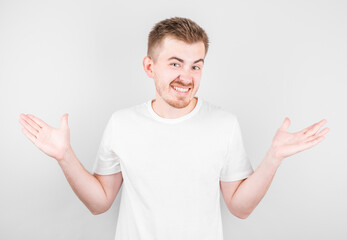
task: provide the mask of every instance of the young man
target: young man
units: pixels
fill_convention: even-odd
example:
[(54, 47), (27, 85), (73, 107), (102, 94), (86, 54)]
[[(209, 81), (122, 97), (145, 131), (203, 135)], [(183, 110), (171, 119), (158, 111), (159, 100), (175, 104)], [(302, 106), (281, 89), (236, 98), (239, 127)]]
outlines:
[(71, 148), (67, 114), (61, 118), (62, 128), (54, 129), (35, 116), (21, 114), (20, 123), (24, 126), (23, 133), (41, 150), (57, 160), (73, 190), (93, 214), (99, 214), (109, 210), (123, 182), (120, 210), (116, 232), (116, 239), (200, 239), (208, 239), (223, 240), (223, 235), (220, 208), (220, 189), (227, 206), (231, 213), (240, 218), (247, 218), (256, 207), (267, 191), (277, 170), (283, 159), (296, 153), (310, 148), (323, 140), (328, 128), (318, 131), (327, 121), (323, 120), (296, 133), (290, 133), (286, 131), (291, 122), (287, 117), (273, 139), (272, 144), (260, 166), (254, 171), (246, 154), (239, 123), (235, 115), (196, 96), (199, 86), (208, 46), (208, 38), (204, 30), (190, 19), (175, 17), (161, 21), (154, 26), (148, 37), (148, 53), (143, 62), (144, 70), (149, 77), (154, 79), (156, 90), (156, 98), (130, 108), (121, 109), (114, 112), (106, 125), (93, 169), (93, 175), (84, 169)]

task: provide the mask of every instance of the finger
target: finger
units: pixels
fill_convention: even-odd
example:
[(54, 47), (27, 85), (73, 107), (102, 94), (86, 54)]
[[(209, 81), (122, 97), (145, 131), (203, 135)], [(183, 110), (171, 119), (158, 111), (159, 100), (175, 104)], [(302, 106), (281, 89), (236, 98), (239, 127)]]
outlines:
[(30, 118), (42, 128), (47, 126), (47, 124), (45, 122), (38, 118), (30, 114), (28, 114), (26, 115)]
[(324, 118), (323, 120), (322, 120), (319, 122), (315, 124), (314, 125), (313, 127), (308, 130), (307, 131), (305, 134), (305, 135), (310, 136), (316, 134), (319, 129), (327, 122)]
[(315, 139), (304, 143), (304, 150), (308, 149), (316, 145), (325, 139), (325, 137), (323, 136), (319, 136), (321, 137), (318, 137)]
[(319, 132), (319, 133), (309, 137), (305, 140), (305, 142), (314, 140), (314, 139), (318, 137), (323, 136), (331, 130), (328, 128), (324, 128), (324, 129)]
[(29, 131), (32, 135), (36, 137), (38, 133), (38, 131), (34, 128), (27, 122), (26, 121), (24, 118), (20, 118), (19, 122), (25, 127), (25, 129)]
[(322, 136), (329, 132), (331, 130), (329, 128), (325, 128), (322, 130), (317, 134), (315, 135), (319, 137), (320, 136)]
[(305, 131), (303, 133), (308, 136), (310, 136), (316, 134), (316, 132), (328, 121), (324, 119), (322, 120), (321, 121), (314, 124)]
[(30, 118), (26, 115), (25, 114), (21, 114), (20, 117), (22, 118), (35, 129), (38, 131), (41, 130), (41, 127)]
[(313, 127), (313, 125), (310, 126), (305, 128), (298, 132), (300, 134), (305, 134), (309, 129)]
[(291, 123), (289, 118), (287, 117), (286, 117), (281, 127), (280, 128), (280, 129), (285, 131), (285, 129), (286, 131), (289, 126), (290, 124)]
[(315, 123), (310, 126), (305, 128), (300, 131), (299, 132), (299, 133), (306, 134), (306, 132), (316, 126), (319, 122), (317, 122)]
[(22, 131), (25, 135), (32, 143), (36, 145), (36, 139), (37, 141), (36, 137), (31, 134), (27, 129), (23, 128), (22, 127)]

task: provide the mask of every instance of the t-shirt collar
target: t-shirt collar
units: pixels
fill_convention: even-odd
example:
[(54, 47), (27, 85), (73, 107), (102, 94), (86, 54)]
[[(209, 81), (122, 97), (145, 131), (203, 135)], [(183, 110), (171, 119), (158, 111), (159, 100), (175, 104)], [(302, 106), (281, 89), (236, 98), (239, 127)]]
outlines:
[(160, 116), (154, 111), (152, 107), (152, 103), (153, 99), (151, 99), (148, 101), (147, 102), (147, 108), (150, 113), (151, 116), (156, 120), (161, 122), (170, 124), (175, 123), (181, 122), (190, 118), (196, 114), (199, 110), (201, 106), (203, 101), (201, 98), (201, 97), (196, 96), (197, 100), (197, 102), (193, 110), (187, 114), (183, 116), (176, 118), (172, 119), (164, 118)]

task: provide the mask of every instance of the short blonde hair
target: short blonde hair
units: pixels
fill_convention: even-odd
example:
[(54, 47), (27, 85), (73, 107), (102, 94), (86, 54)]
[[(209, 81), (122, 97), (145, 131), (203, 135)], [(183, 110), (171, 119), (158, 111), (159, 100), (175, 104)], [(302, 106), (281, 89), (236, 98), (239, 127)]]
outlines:
[(205, 57), (208, 50), (209, 44), (209, 40), (207, 35), (205, 31), (197, 24), (193, 21), (187, 18), (177, 17), (172, 17), (174, 18), (169, 18), (161, 21), (155, 24), (155, 25), (150, 32), (148, 36), (148, 43), (147, 54), (155, 63), (158, 57), (154, 50), (159, 47), (165, 37), (169, 36), (187, 43), (190, 44), (202, 41), (205, 47)]

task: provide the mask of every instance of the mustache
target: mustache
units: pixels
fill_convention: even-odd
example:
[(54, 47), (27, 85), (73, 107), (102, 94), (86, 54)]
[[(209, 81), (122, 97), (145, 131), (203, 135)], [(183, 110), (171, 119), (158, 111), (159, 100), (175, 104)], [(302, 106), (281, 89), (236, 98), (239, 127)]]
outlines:
[(176, 85), (174, 84), (179, 85), (185, 87), (191, 87), (194, 85), (192, 84), (185, 85), (187, 84), (180, 82), (174, 82), (170, 85)]

